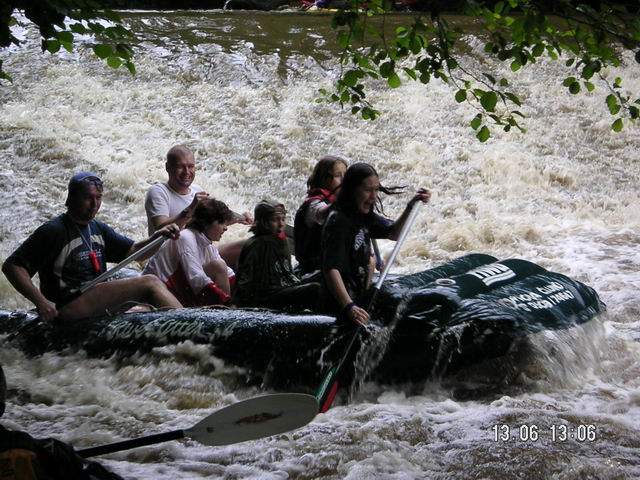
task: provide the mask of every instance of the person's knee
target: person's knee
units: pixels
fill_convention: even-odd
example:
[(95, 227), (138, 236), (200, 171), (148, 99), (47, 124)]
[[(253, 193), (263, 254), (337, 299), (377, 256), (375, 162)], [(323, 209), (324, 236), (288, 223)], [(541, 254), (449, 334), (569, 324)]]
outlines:
[(214, 260), (206, 264), (204, 269), (210, 277), (221, 275), (227, 275), (227, 265), (225, 261), (221, 259), (217, 259), (219, 260)]
[(165, 289), (166, 287), (164, 283), (156, 276), (152, 274), (146, 274), (136, 278), (136, 279), (142, 287), (146, 290), (150, 290)]

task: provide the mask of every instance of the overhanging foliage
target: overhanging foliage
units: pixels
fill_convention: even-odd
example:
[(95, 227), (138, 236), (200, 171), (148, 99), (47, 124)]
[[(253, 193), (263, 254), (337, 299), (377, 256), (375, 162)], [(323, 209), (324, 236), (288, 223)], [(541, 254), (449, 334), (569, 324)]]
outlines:
[[(374, 120), (381, 113), (367, 100), (365, 78), (384, 80), (389, 88), (397, 88), (405, 81), (419, 81), (426, 84), (435, 78), (454, 87), (454, 98), (457, 103), (467, 102), (478, 111), (469, 122), (481, 143), (489, 139), (493, 128), (525, 130), (519, 123), (523, 117), (521, 98), (516, 94), (507, 78), (500, 78), (489, 70), (464, 67), (460, 39), (466, 32), (446, 19), (439, 11), (444, 2), (419, 2), (419, 7), (431, 14), (426, 18), (424, 13), (417, 14), (405, 25), (398, 26), (390, 33), (385, 21), (394, 8), (391, 0), (350, 0), (349, 7), (335, 13), (332, 26), (337, 32), (337, 40), (342, 49), (341, 61), (343, 69), (333, 91), (319, 90), (325, 100), (351, 106), (351, 112), (367, 120)], [(609, 112), (614, 118), (610, 128), (617, 132), (621, 131), (625, 122), (636, 122), (640, 113), (640, 100), (637, 93), (633, 94), (624, 91), (621, 77), (610, 80), (603, 74), (604, 68), (621, 66), (623, 51), (628, 50), (635, 52), (635, 60), (640, 64), (640, 22), (637, 2), (608, 2), (513, 0), (495, 2), (467, 0), (463, 2), (465, 14), (478, 19), (477, 28), (484, 43), (484, 54), (510, 64), (513, 72), (535, 63), (543, 56), (564, 63), (570, 73), (559, 80), (573, 96), (583, 90), (594, 91), (597, 82), (610, 91), (605, 101)]]
[[(77, 35), (89, 35), (94, 39), (93, 50), (95, 54), (113, 68), (126, 67), (131, 73), (135, 73), (135, 67), (132, 61), (133, 50), (127, 43), (132, 37), (131, 32), (122, 25), (119, 15), (112, 11), (101, 8), (100, 3), (92, 0), (29, 0), (15, 1), (9, 0), (0, 6), (0, 47), (7, 47), (11, 45), (19, 45), (20, 41), (11, 33), (11, 27), (19, 22), (15, 13), (22, 11), (24, 16), (38, 27), (42, 40), (42, 50), (53, 54), (63, 49), (72, 53)], [(0, 60), (0, 79), (11, 80), (10, 75), (3, 70), (2, 60)]]

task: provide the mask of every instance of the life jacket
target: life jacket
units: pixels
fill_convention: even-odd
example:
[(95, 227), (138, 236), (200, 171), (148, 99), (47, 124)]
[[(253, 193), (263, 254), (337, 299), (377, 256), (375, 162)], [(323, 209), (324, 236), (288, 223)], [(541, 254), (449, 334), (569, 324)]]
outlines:
[(0, 480), (37, 480), (42, 477), (38, 473), (40, 467), (38, 463), (36, 454), (32, 451), (20, 448), (14, 448), (0, 453)]
[(295, 216), (294, 225), (294, 236), (295, 246), (294, 253), (300, 269), (302, 273), (308, 273), (321, 269), (321, 237), (323, 225), (315, 223), (309, 228), (305, 221), (310, 203), (315, 200), (319, 200), (324, 202), (328, 205), (332, 204), (335, 200), (335, 196), (329, 190), (323, 189), (313, 189), (308, 191), (307, 197), (297, 211)]

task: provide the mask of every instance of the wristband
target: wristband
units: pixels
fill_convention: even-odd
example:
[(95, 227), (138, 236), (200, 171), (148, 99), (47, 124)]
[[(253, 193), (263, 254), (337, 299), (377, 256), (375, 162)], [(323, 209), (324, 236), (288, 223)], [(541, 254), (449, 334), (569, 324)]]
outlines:
[(356, 305), (354, 302), (349, 302), (342, 310), (341, 315), (346, 318), (347, 318), (348, 314)]

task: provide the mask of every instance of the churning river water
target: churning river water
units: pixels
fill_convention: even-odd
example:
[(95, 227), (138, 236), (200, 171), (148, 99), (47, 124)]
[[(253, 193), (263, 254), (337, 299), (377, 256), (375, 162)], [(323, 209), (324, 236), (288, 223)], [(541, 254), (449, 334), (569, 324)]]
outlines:
[[(591, 94), (569, 95), (560, 83), (569, 71), (563, 63), (541, 62), (512, 75), (507, 65), (489, 64), (498, 76), (508, 76), (525, 102), (527, 134), (496, 132), (490, 141), (480, 145), (467, 125), (476, 111), (454, 101), (452, 87), (435, 82), (426, 86), (408, 83), (393, 91), (372, 85), (370, 97), (384, 116), (369, 124), (332, 105), (314, 102), (319, 87), (328, 88), (338, 69), (328, 16), (285, 13), (197, 12), (151, 13), (127, 13), (126, 21), (137, 34), (136, 76), (108, 69), (89, 54), (42, 55), (34, 30), (15, 26), (16, 35), (25, 40), (24, 47), (0, 52), (15, 83), (0, 86), (0, 257), (2, 261), (36, 226), (64, 209), (65, 187), (71, 173), (83, 168), (98, 171), (105, 181), (105, 196), (99, 217), (135, 239), (145, 237), (144, 192), (152, 182), (165, 179), (163, 155), (174, 143), (186, 143), (197, 153), (197, 183), (238, 210), (250, 210), (263, 196), (283, 201), (292, 213), (304, 196), (305, 180), (318, 157), (330, 153), (376, 165), (383, 183), (432, 189), (432, 203), (422, 210), (394, 269), (403, 274), (434, 266), (469, 252), (485, 252), (501, 258), (521, 257), (594, 286), (608, 306), (608, 313), (580, 328), (533, 336), (526, 363), (518, 366), (500, 362), (478, 367), (460, 378), (398, 388), (366, 383), (350, 404), (335, 407), (298, 431), (262, 440), (217, 448), (205, 447), (192, 441), (171, 442), (111, 455), (102, 462), (127, 478), (156, 479), (224, 478), (229, 479), (640, 479), (640, 203), (638, 198), (640, 137), (636, 126), (612, 134), (602, 87)], [(11, 390), (4, 425), (40, 436), (54, 436), (82, 447), (190, 426), (215, 409), (261, 392), (244, 384), (241, 372), (211, 356), (206, 347), (184, 344), (125, 359), (93, 359), (80, 352), (52, 353), (31, 359), (4, 342), (0, 354)], [(630, 59), (620, 70), (603, 72), (610, 78), (622, 73), (631, 91), (640, 92), (640, 67)], [(551, 427), (562, 424), (595, 431), (595, 438), (551, 439)], [(6, 309), (29, 308), (1, 276), (0, 306)], [(460, 395), (461, 386), (482, 382), (495, 386), (491, 394)], [(468, 36), (468, 64), (481, 62), (482, 42)], [(387, 214), (397, 216), (409, 196), (386, 200)], [(509, 440), (495, 440), (496, 427), (511, 426)], [(243, 238), (247, 227), (232, 226), (226, 239)], [(536, 441), (524, 438), (533, 425), (540, 431)]]

